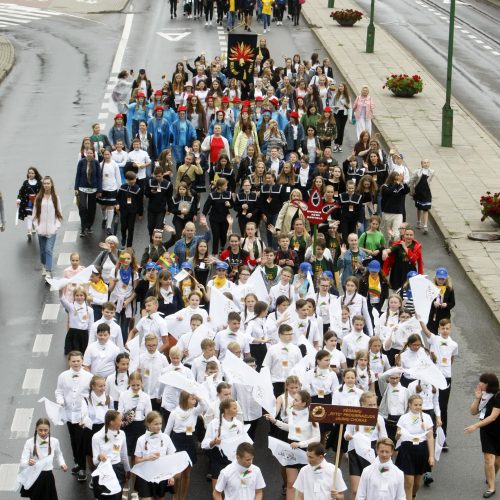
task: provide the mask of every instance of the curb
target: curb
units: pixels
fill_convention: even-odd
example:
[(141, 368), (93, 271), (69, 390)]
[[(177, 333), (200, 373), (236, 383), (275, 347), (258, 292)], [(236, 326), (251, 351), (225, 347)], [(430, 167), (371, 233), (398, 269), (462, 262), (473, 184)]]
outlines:
[(0, 84), (6, 78), (12, 69), (14, 65), (15, 61), (15, 51), (13, 46), (11, 42), (4, 36), (0, 35)]
[[(457, 246), (453, 244), (453, 238), (445, 225), (435, 211), (430, 213), (430, 218), (438, 232), (443, 237), (443, 243), (447, 251), (454, 256), (463, 270), (465, 275), (480, 295), (490, 311), (491, 315), (496, 321), (498, 326), (500, 326), (500, 310), (497, 304), (488, 296), (483, 293), (483, 289), (476, 272), (471, 269), (469, 265), (464, 265), (465, 256)], [(348, 76), (348, 72), (343, 70), (337, 65), (334, 53), (324, 40), (323, 33), (324, 26), (318, 26), (312, 23), (307, 11), (308, 10), (303, 8), (301, 13), (310, 28), (316, 36), (329, 56), (331, 62), (343, 79), (349, 86), (351, 93), (355, 95), (353, 91), (356, 87)], [(390, 136), (377, 124), (376, 117), (373, 121), (374, 128), (378, 131), (386, 146), (395, 147), (391, 141), (386, 138)], [(454, 104), (461, 107), (466, 114), (471, 115), (455, 99)], [(388, 35), (395, 44), (399, 44), (392, 36)], [(481, 127), (491, 138), (492, 136), (482, 126)], [(376, 29), (384, 29), (379, 27)], [(500, 0), (494, 0), (495, 2)]]

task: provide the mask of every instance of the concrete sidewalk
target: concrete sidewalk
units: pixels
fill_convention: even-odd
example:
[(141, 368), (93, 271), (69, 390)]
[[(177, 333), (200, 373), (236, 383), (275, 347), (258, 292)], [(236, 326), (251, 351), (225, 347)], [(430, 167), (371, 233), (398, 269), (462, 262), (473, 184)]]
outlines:
[[(441, 112), (445, 99), (445, 90), (410, 53), (380, 27), (376, 25), (375, 54), (365, 53), (368, 17), (349, 28), (342, 27), (329, 17), (332, 9), (328, 9), (326, 0), (307, 0), (302, 9), (302, 13), (338, 68), (353, 92), (357, 94), (363, 84), (368, 84), (375, 103), (375, 125), (389, 146), (402, 152), (411, 171), (417, 168), (422, 158), (429, 158), (436, 175), (431, 186), (433, 197), (432, 216), (464, 270), (482, 295), (495, 316), (500, 323), (500, 242), (476, 242), (468, 239), (467, 234), (473, 231), (494, 231), (499, 228), (489, 220), (482, 223), (479, 200), (486, 191), (500, 192), (500, 146), (456, 101), (452, 102), (454, 117), (453, 148), (441, 148)], [(423, 93), (408, 99), (395, 97), (383, 86), (387, 76), (392, 73), (420, 74), (424, 81)], [(335, 10), (349, 8), (360, 10), (352, 0), (335, 0)], [(425, 253), (425, 236), (417, 232), (417, 239), (422, 242)]]
[(15, 62), (15, 51), (13, 46), (9, 40), (5, 36), (0, 35), (0, 83), (5, 79), (10, 72)]

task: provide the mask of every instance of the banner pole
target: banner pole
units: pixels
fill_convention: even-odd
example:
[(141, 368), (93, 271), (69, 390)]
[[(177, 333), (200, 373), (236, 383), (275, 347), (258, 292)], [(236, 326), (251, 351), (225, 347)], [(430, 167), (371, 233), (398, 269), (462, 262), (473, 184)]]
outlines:
[(333, 489), (335, 489), (336, 482), (338, 470), (339, 468), (340, 455), (340, 451), (344, 429), (344, 424), (340, 424), (339, 432), (338, 436), (336, 452), (335, 465), (334, 475), (333, 482)]

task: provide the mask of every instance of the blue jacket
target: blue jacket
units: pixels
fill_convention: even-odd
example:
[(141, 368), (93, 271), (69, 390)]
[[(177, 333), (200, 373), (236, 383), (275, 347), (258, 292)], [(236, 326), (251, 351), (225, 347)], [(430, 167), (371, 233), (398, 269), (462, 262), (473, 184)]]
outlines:
[[(184, 237), (176, 242), (174, 246), (173, 251), (178, 258), (178, 264), (180, 267), (182, 263), (187, 260), (186, 255), (187, 246)], [(197, 245), (200, 240), (204, 240), (208, 242), (211, 240), (211, 233), (208, 229), (204, 235), (200, 235), (194, 236), (189, 247), (190, 251), (190, 256), (193, 256)]]
[(149, 120), (147, 128), (148, 132), (152, 135), (153, 140), (155, 144), (155, 150), (158, 156), (164, 149), (169, 148), (170, 142), (170, 127), (168, 121), (164, 118), (160, 118), (154, 117)]
[[(363, 268), (355, 273), (353, 272), (352, 263), (352, 254), (351, 250), (347, 250), (344, 254), (340, 256), (337, 262), (338, 267), (341, 274), (341, 281), (342, 285), (344, 285), (348, 277), (353, 276), (357, 277), (359, 279), (362, 275), (366, 269)], [(360, 248), (357, 256), (358, 262), (362, 262), (364, 260), (368, 258), (368, 254)]]
[[(293, 151), (294, 150), (293, 127), (291, 123), (288, 123), (284, 130), (284, 134), (286, 139), (287, 145), (286, 149), (289, 151)], [(303, 126), (299, 122), (297, 132), (297, 147), (300, 147), (300, 142), (305, 139), (305, 134)]]
[(178, 120), (171, 125), (170, 130), (170, 142), (172, 146), (174, 157), (176, 161), (177, 165), (181, 165), (185, 157), (184, 148), (186, 146), (191, 147), (193, 141), (197, 139), (196, 131), (189, 120), (184, 120), (187, 126), (186, 135), (186, 144), (180, 144), (180, 121)]
[(102, 191), (102, 183), (101, 168), (98, 161), (96, 160), (93, 161), (93, 171), (92, 176), (91, 183), (88, 182), (87, 175), (87, 158), (82, 158), (77, 165), (77, 169), (75, 179), (74, 190), (78, 190), (80, 188), (92, 188), (97, 189), (98, 193)]
[(118, 140), (122, 140), (124, 145), (124, 149), (128, 151), (131, 147), (130, 140), (129, 130), (124, 126), (120, 128), (114, 126), (109, 129), (108, 137), (112, 145), (114, 146)]
[(132, 133), (132, 122), (135, 120), (142, 120), (147, 122), (149, 117), (148, 118), (149, 109), (147, 103), (144, 111), (141, 109), (137, 110), (137, 103), (132, 103), (129, 107), (127, 115), (127, 128), (131, 137)]

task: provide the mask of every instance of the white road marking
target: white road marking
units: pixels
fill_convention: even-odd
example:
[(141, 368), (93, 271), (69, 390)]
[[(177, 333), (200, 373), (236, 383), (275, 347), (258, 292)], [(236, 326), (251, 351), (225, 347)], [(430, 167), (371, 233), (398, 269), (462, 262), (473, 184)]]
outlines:
[(15, 16), (8, 15), (2, 14), (1, 15), (0, 19), (8, 21), (14, 21), (15, 23), (26, 24), (32, 22), (29, 20), (16, 18)]
[(70, 264), (70, 257), (71, 253), (67, 253), (61, 252), (58, 257), (57, 264), (59, 266), (69, 266)]
[(76, 242), (77, 239), (78, 231), (65, 231), (63, 239), (63, 243), (72, 243)]
[(100, 123), (100, 127), (102, 131), (103, 130), (106, 128), (106, 123)]
[(485, 45), (483, 48), (487, 50), (492, 50), (492, 47), (491, 46)]
[(496, 55), (494, 56), (499, 56), (500, 54), (500, 52), (494, 51), (492, 51), (492, 54)]
[(484, 41), (477, 39), (476, 38), (475, 42), (480, 44), (484, 44)]
[(106, 120), (108, 118), (109, 114), (110, 113), (104, 112), (106, 113), (99, 113), (98, 118), (100, 120)]
[(156, 32), (156, 34), (164, 38), (169, 41), (174, 42), (180, 41), (181, 40), (186, 37), (190, 34), (190, 32), (170, 33), (160, 32)]
[(19, 464), (0, 464), (0, 491), (15, 491), (17, 487), (17, 476), (19, 469)]
[(79, 214), (78, 210), (71, 210), (68, 217), (68, 222), (79, 222), (80, 220)]
[(14, 10), (16, 10), (28, 12), (42, 12), (46, 13), (56, 16), (62, 15), (62, 13), (57, 11), (50, 10), (44, 9), (41, 11), (41, 9), (37, 8), (30, 7), (10, 4), (0, 3), (0, 7), (6, 7), (11, 8)]
[(50, 349), (51, 342), (53, 335), (51, 334), (36, 334), (35, 340), (32, 351), (34, 356), (43, 355), (41, 354), (47, 355)]
[(467, 34), (470, 32), (468, 31), (463, 29), (459, 31), (463, 32), (461, 33)]
[(44, 309), (42, 315), (42, 321), (56, 321), (59, 313), (60, 308), (60, 304), (45, 304)]
[[(117, 49), (112, 67), (111, 72), (116, 74), (120, 71), (125, 51), (130, 35), (134, 14), (129, 14), (126, 14), (125, 22), (121, 38)], [(109, 79), (112, 81), (117, 81), (115, 76), (115, 80)]]
[(34, 408), (17, 408), (15, 412), (11, 426), (11, 439), (25, 438), (28, 437), (33, 416)]
[[(111, 97), (111, 92), (107, 93), (104, 94), (104, 99), (110, 99)], [(107, 86), (112, 88), (109, 90), (111, 90), (115, 87), (113, 86)]]
[(469, 34), (468, 37), (472, 39), (476, 39), (477, 37), (475, 35)]
[[(101, 109), (109, 109), (110, 107), (110, 103), (108, 102), (103, 102), (101, 105)], [(106, 113), (107, 115), (109, 114), (107, 113)]]
[(22, 386), (22, 390), (24, 394), (38, 394), (39, 392), (43, 375), (44, 369), (26, 369), (24, 380)]

